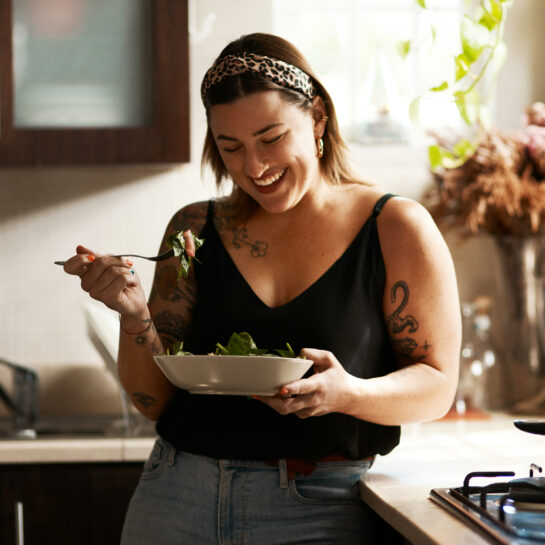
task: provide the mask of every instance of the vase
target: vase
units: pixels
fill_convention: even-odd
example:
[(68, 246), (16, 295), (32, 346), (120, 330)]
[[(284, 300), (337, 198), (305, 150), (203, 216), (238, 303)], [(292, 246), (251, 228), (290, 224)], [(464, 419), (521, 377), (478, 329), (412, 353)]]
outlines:
[(496, 310), (496, 318), (501, 325), (496, 343), (501, 347), (498, 357), (503, 372), (504, 392), (504, 408), (525, 407), (525, 412), (531, 412), (534, 408), (538, 410), (540, 392), (545, 392), (545, 323), (544, 284), (542, 270), (544, 242), (541, 236), (516, 237), (512, 236), (498, 236), (493, 238), (497, 249), (502, 287), (500, 291), (499, 304)]

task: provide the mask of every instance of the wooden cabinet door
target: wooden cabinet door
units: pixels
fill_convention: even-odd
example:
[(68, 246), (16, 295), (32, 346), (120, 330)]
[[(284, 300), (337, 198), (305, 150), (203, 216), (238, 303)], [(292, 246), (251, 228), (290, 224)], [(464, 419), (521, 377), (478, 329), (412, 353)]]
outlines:
[(143, 467), (142, 463), (75, 463), (67, 464), (0, 465), (0, 497), (1, 501), (0, 544), (16, 544), (16, 505), (19, 501), (23, 506), (24, 545), (118, 545), (125, 513)]
[[(146, 88), (149, 96), (146, 121), (137, 126), (123, 126), (130, 124), (122, 118), (118, 127), (107, 119), (101, 128), (80, 126), (76, 128), (53, 126), (47, 118), (42, 125), (18, 123), (16, 117), (16, 80), (21, 81), (19, 65), (23, 65), (20, 41), (30, 33), (14, 24), (15, 6), (38, 10), (49, 10), (49, 15), (40, 12), (29, 19), (37, 22), (51, 19), (51, 10), (60, 9), (45, 2), (27, 2), (23, 0), (0, 0), (0, 166), (81, 165), (139, 163), (177, 163), (189, 161), (189, 126), (188, 9), (187, 0), (148, 0), (149, 17), (141, 16), (151, 43), (142, 50), (141, 57), (150, 68), (146, 78), (140, 79), (133, 85), (130, 77), (125, 79), (128, 96), (133, 96), (133, 89)], [(63, 110), (77, 91), (81, 94), (87, 63), (76, 60), (72, 63), (77, 72), (70, 81), (71, 72), (63, 72), (69, 84), (63, 87), (67, 102), (54, 103), (54, 109), (62, 123)], [(44, 113), (40, 109), (42, 98), (60, 87), (54, 79), (32, 91), (38, 101), (33, 110), (38, 118)], [(109, 52), (108, 45), (101, 42), (99, 23), (98, 29), (89, 39), (105, 60), (117, 52)], [(116, 6), (117, 2), (94, 4), (73, 0), (74, 5), (80, 4), (89, 8)], [(36, 78), (40, 75), (40, 58), (27, 72)], [(122, 97), (110, 107), (115, 112), (120, 111), (125, 103)], [(61, 35), (61, 22), (48, 24)], [(59, 51), (69, 58), (71, 48), (67, 46)], [(60, 62), (60, 69), (70, 70), (70, 64)], [(95, 113), (106, 111), (98, 102)], [(97, 117), (91, 112), (85, 119), (93, 120)], [(98, 60), (94, 69), (100, 72), (101, 64)], [(46, 39), (55, 44), (56, 35), (51, 39), (46, 34)], [(117, 47), (119, 51), (131, 51), (130, 48)], [(33, 49), (39, 55), (42, 48), (38, 46)], [(84, 17), (85, 11), (82, 6), (79, 16)], [(84, 89), (94, 89), (89, 83)], [(58, 55), (43, 56), (55, 59)], [(120, 25), (125, 20), (120, 16)], [(14, 61), (16, 54), (19, 64)]]

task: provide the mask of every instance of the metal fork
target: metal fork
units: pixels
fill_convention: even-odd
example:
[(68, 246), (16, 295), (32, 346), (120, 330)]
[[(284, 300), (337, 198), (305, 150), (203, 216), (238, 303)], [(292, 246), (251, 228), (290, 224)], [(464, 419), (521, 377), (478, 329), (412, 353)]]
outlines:
[[(157, 256), (149, 257), (139, 255), (135, 254), (121, 254), (112, 256), (110, 257), (115, 257), (119, 258), (124, 257), (131, 257), (140, 258), (156, 262), (165, 260), (170, 258), (174, 256), (174, 251), (171, 249)], [(64, 265), (67, 261), (55, 261), (54, 263), (57, 265)]]

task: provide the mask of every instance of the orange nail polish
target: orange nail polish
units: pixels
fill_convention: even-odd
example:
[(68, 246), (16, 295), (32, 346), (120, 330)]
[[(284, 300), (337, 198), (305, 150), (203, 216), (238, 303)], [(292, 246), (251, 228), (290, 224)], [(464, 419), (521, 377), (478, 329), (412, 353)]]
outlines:
[(126, 260), (126, 263), (130, 266), (128, 267), (132, 267), (133, 263), (132, 261), (128, 260)]
[(279, 393), (283, 395), (287, 395), (289, 393), (287, 389), (287, 387), (286, 389), (285, 387), (281, 389)]
[(260, 396), (252, 395), (251, 397), (256, 400), (261, 400), (261, 397)]
[(94, 255), (90, 254), (88, 256), (87, 254), (87, 258), (90, 262), (94, 262), (96, 258), (95, 257)]

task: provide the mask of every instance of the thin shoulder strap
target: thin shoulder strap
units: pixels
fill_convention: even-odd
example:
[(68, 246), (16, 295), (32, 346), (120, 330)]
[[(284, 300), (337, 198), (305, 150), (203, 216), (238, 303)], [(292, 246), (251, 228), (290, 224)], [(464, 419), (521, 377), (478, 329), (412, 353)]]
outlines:
[(213, 220), (214, 210), (214, 199), (209, 199), (208, 204), (207, 217), (206, 221), (208, 222)]
[(385, 203), (391, 198), (397, 196), (397, 195), (391, 193), (387, 193), (380, 197), (376, 203), (373, 209), (372, 215), (373, 217), (377, 217), (380, 213)]

